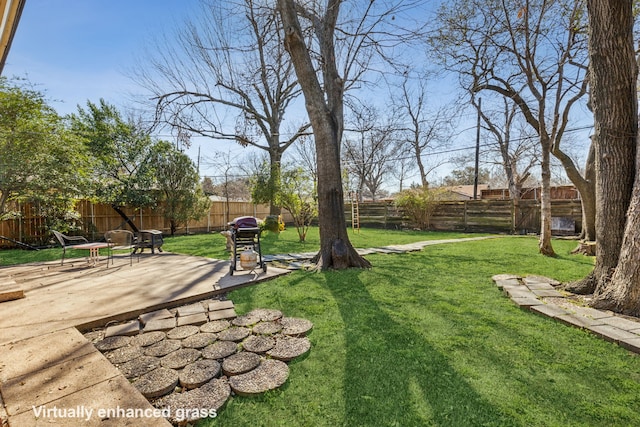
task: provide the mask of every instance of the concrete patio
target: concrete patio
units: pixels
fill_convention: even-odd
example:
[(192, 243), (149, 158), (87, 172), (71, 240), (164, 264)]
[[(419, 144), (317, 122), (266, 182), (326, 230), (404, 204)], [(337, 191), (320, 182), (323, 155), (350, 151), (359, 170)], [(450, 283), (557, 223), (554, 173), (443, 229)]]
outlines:
[(0, 416), (1, 426), (80, 425), (120, 426), (131, 425), (170, 425), (120, 373), (80, 332), (112, 322), (134, 319), (141, 314), (164, 308), (170, 308), (222, 294), (239, 287), (250, 285), (287, 273), (287, 270), (270, 267), (266, 273), (237, 271), (233, 276), (229, 276), (229, 262), (205, 258), (163, 253), (154, 255), (144, 254), (130, 266), (127, 257), (117, 258), (114, 267), (102, 261), (95, 267), (88, 267), (84, 259), (69, 260), (62, 266), (57, 262), (9, 267), (0, 270), (0, 277), (4, 282), (11, 281), (24, 290), (25, 298), (0, 303), (0, 336)]

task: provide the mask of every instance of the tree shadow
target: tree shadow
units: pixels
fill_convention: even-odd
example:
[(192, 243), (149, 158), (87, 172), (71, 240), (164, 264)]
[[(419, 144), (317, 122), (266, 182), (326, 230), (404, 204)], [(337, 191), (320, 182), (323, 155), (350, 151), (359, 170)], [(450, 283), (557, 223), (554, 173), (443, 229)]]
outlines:
[(453, 426), (502, 425), (516, 426), (520, 423), (480, 396), (457, 370), (450, 365), (446, 356), (429, 343), (419, 332), (396, 321), (386, 314), (355, 274), (354, 279), (348, 287), (337, 285), (328, 280), (327, 285), (334, 297), (345, 325), (346, 358), (344, 382), (345, 416), (344, 425), (386, 425), (390, 426), (431, 425)]

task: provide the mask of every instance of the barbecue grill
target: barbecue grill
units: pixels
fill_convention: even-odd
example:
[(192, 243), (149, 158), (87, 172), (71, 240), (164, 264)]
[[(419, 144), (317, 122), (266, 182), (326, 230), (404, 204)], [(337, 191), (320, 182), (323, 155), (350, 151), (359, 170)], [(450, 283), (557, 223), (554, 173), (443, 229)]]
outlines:
[[(237, 264), (240, 259), (243, 269), (250, 269), (252, 271), (260, 267), (266, 274), (267, 266), (262, 257), (261, 251), (260, 238), (261, 231), (255, 217), (245, 216), (236, 218), (229, 223), (232, 242), (232, 255), (230, 269), (230, 275), (233, 275), (236, 270)], [(252, 260), (250, 256), (246, 259), (249, 254), (254, 255), (256, 260)], [(239, 249), (244, 251), (239, 253)]]

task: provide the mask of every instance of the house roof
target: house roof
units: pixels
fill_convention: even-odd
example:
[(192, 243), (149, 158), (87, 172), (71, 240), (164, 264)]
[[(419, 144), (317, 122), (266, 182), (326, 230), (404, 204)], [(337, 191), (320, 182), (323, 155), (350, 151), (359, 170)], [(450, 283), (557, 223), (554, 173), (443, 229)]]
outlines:
[[(457, 186), (442, 187), (447, 191), (451, 191), (449, 192), (456, 193), (468, 197), (472, 199), (474, 195), (474, 185), (461, 185)], [(482, 190), (485, 190), (489, 188), (489, 185), (485, 184), (478, 184), (477, 188), (478, 196), (480, 196)]]
[(0, 0), (0, 75), (1, 75), (17, 28), (26, 0)]

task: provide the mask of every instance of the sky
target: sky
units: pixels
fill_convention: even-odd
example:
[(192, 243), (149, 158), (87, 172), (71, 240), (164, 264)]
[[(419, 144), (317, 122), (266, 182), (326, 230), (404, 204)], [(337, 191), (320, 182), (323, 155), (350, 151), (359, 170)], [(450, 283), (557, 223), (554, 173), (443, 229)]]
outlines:
[[(101, 98), (123, 110), (132, 104), (132, 94), (141, 93), (141, 89), (127, 74), (144, 55), (144, 48), (163, 33), (170, 33), (198, 10), (199, 0), (27, 0), (3, 72), (4, 77), (25, 77), (48, 97), (51, 106), (61, 115), (77, 112), (77, 106), (86, 106), (87, 101), (98, 102)], [(248, 151), (233, 143), (194, 138), (191, 146), (186, 152), (196, 162), (200, 156), (200, 174), (216, 176), (220, 172), (211, 165), (211, 160), (223, 152), (230, 152), (231, 156), (241, 157)], [(460, 137), (459, 146), (467, 147), (475, 143), (474, 116)], [(450, 164), (439, 176), (445, 176), (450, 169)], [(164, 139), (171, 139), (169, 135), (159, 135)]]
[[(142, 92), (140, 87), (127, 75), (143, 54), (145, 46), (161, 33), (168, 32), (177, 27), (198, 8), (199, 0), (27, 0), (3, 70), (3, 76), (27, 78), (40, 91), (44, 93), (53, 108), (61, 115), (78, 112), (77, 106), (85, 107), (88, 100), (96, 103), (102, 98), (121, 109), (131, 105), (131, 95)], [(201, 147), (202, 157), (213, 156), (216, 150), (225, 149), (208, 141), (196, 141), (187, 152), (195, 162)], [(207, 170), (203, 159), (201, 174), (209, 174), (215, 171)]]

